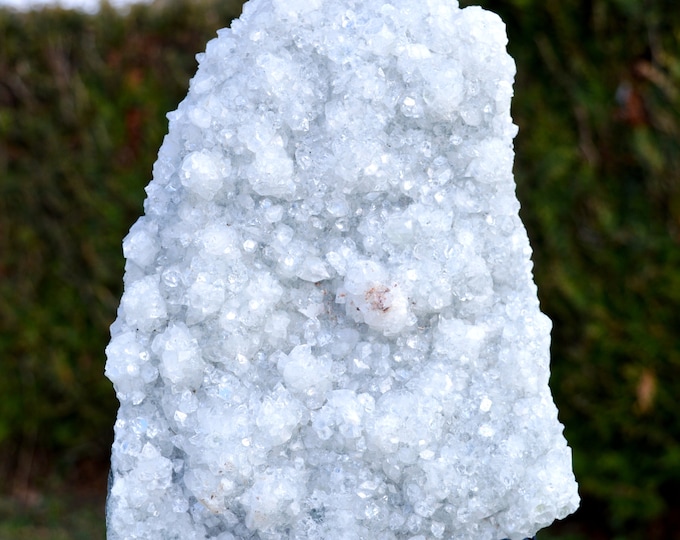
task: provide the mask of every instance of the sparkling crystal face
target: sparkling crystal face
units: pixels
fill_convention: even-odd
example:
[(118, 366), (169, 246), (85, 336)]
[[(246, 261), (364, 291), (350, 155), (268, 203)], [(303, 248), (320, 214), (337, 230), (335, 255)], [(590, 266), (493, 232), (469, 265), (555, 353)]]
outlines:
[(531, 273), (530, 247), (519, 217), (512, 172), (514, 127), (509, 114), (514, 64), (505, 51), (505, 30), (499, 18), (478, 8), (459, 9), (451, 0), (356, 2), (252, 0), (239, 20), (209, 43), (187, 97), (173, 114), (147, 192), (145, 212), (124, 240), (125, 290), (108, 349), (107, 373), (121, 402), (112, 459), (113, 481), (108, 507), (109, 539), (122, 538), (381, 538), (521, 539), (574, 510), (578, 502), (570, 457), (548, 388), (550, 321), (540, 312)]

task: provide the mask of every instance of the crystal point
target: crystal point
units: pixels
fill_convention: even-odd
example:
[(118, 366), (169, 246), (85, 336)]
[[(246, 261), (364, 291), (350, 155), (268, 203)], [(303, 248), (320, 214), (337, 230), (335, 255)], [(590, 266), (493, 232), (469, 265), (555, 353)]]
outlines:
[(125, 290), (107, 351), (107, 376), (113, 381), (120, 403), (112, 456), (112, 484), (106, 509), (109, 539), (358, 539), (450, 538), (476, 540), (522, 539), (577, 509), (578, 496), (568, 448), (548, 386), (550, 322), (539, 310), (526, 232), (520, 220), (512, 172), (514, 125), (509, 114), (515, 65), (506, 52), (505, 27), (498, 17), (479, 8), (459, 9), (455, 1), (250, 0), (240, 18), (208, 44), (186, 98), (173, 113), (147, 192), (144, 215), (125, 238)]

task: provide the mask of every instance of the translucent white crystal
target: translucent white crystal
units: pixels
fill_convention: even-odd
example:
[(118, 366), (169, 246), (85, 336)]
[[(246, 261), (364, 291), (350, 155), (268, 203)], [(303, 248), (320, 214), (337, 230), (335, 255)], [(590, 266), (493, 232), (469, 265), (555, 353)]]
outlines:
[(121, 405), (115, 429), (108, 517), (109, 539), (422, 539), (519, 540), (573, 511), (579, 502), (569, 453), (548, 387), (550, 322), (540, 311), (531, 273), (530, 246), (519, 216), (512, 171), (514, 126), (509, 114), (515, 65), (505, 51), (505, 29), (499, 18), (478, 8), (459, 9), (453, 0), (341, 0), (251, 0), (239, 20), (208, 44), (187, 97), (170, 116), (169, 132), (159, 152), (142, 217), (124, 240), (125, 290), (107, 351), (106, 375), (113, 381)]

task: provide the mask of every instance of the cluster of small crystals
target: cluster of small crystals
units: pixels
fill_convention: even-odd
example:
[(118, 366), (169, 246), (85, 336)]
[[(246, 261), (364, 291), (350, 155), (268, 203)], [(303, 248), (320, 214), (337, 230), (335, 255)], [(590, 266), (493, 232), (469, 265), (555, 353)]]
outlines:
[(461, 10), (453, 0), (251, 0), (240, 19), (208, 44), (187, 97), (169, 117), (170, 125), (148, 187), (144, 213), (124, 241), (125, 289), (107, 353), (106, 375), (113, 381), (121, 405), (115, 430), (108, 518), (109, 539), (438, 539), (477, 540), (522, 539), (573, 511), (579, 503), (569, 453), (548, 387), (550, 321), (540, 312), (531, 273), (530, 249), (514, 192), (512, 139), (517, 131), (509, 115), (515, 65), (505, 51), (505, 28), (498, 17), (475, 7)]

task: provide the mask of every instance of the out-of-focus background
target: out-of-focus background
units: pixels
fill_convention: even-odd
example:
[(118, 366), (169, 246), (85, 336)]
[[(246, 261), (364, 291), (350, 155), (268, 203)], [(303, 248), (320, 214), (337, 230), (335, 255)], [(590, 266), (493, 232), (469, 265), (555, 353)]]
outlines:
[[(49, 7), (58, 7), (70, 9), (76, 9), (92, 13), (96, 13), (99, 9), (101, 5), (101, 0), (0, 0), (0, 8), (4, 7), (22, 11), (34, 10), (38, 8)], [(120, 8), (124, 9), (133, 4), (141, 4), (148, 3), (152, 0), (107, 0), (108, 7)]]
[[(538, 539), (680, 539), (680, 310), (680, 13), (673, 0), (484, 0), (479, 3), (503, 16), (518, 69), (512, 113), (519, 127), (515, 170), (522, 215), (534, 248), (535, 274), (543, 309), (554, 321), (551, 385), (572, 451), (583, 504), (577, 514), (539, 534)], [(194, 55), (241, 11), (240, 0), (161, 0), (122, 8), (107, 4), (79, 10), (47, 6), (24, 11), (0, 4), (0, 540), (104, 538), (104, 505), (109, 453), (117, 405), (110, 383), (103, 376), (105, 347), (122, 288), (121, 240), (140, 213), (151, 167), (168, 125), (164, 115), (177, 107), (197, 66)]]

